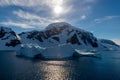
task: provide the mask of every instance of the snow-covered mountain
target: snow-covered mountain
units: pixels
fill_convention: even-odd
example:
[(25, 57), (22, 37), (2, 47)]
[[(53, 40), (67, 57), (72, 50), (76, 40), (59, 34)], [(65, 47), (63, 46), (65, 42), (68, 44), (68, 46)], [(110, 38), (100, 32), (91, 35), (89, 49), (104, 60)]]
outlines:
[(20, 39), (20, 38), (12, 29), (5, 27), (0, 27), (0, 50), (12, 50), (17, 47), (17, 45), (21, 44)]
[(48, 27), (43, 31), (33, 31), (20, 33), (19, 36), (21, 37), (22, 41), (22, 43), (35, 43), (41, 45), (39, 46), (47, 47), (56, 46), (62, 44), (70, 44), (80, 46), (89, 47), (87, 46), (95, 48), (99, 46), (97, 39), (93, 34), (87, 31), (85, 31), (81, 29), (75, 27), (67, 23), (61, 22), (63, 23), (55, 23), (48, 25)]
[(17, 35), (12, 29), (4, 27), (0, 27), (0, 44), (1, 50), (7, 48), (1, 48), (3, 47), (7, 47), (9, 49), (10, 47), (14, 47), (13, 48), (20, 44), (34, 44), (38, 45), (42, 47), (52, 47), (64, 44), (69, 44), (76, 49), (89, 49), (87, 50), (96, 49), (100, 49), (107, 50), (111, 49), (112, 50), (111, 48), (115, 48), (113, 50), (119, 47), (118, 45), (113, 42), (109, 40), (102, 40), (102, 39), (100, 40), (95, 37), (92, 33), (75, 27), (67, 23), (63, 22), (59, 22), (57, 23), (53, 23), (47, 26), (43, 31), (35, 30), (27, 32), (23, 32)]
[(116, 44), (116, 43), (111, 40), (105, 39), (99, 39), (99, 40), (102, 45), (102, 47), (103, 45), (105, 49), (106, 48), (108, 50), (120, 50), (120, 46)]
[(116, 46), (120, 46), (118, 45), (114, 42), (112, 40), (104, 39), (99, 39), (102, 44), (107, 44)]

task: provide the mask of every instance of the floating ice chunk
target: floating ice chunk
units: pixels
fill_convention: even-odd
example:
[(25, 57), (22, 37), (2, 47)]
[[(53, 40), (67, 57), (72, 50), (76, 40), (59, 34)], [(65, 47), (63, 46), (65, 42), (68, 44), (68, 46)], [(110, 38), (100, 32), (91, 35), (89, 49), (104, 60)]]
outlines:
[(77, 54), (78, 52), (77, 56), (83, 56), (90, 57), (101, 58), (100, 54), (98, 54), (95, 50), (91, 51), (84, 51), (76, 49), (75, 50)]
[(73, 53), (75, 52), (73, 48), (72, 49), (71, 45), (60, 45), (58, 46), (46, 48), (46, 50), (42, 53), (46, 59), (47, 58), (54, 59), (54, 58), (57, 59), (67, 58), (72, 57)]
[(41, 47), (40, 47), (36, 45), (34, 45), (24, 44), (23, 46), (22, 44), (19, 50), (17, 50), (16, 55), (21, 56), (23, 56), (33, 58), (37, 55), (40, 54), (41, 56), (41, 53), (46, 49)]
[(59, 59), (72, 57), (74, 52), (76, 51), (70, 46), (72, 45), (67, 45), (63, 44), (65, 45), (60, 45), (53, 47), (43, 48), (39, 46), (34, 45), (30, 45), (26, 44), (27, 45), (21, 45), (21, 48), (18, 50), (16, 55), (29, 57), (32, 58), (37, 57), (35, 56), (40, 55), (47, 59)]
[(17, 51), (16, 55), (21, 56), (23, 56), (31, 58), (39, 57), (40, 58), (41, 57), (45, 59), (59, 59), (68, 58), (77, 57), (75, 58), (82, 56), (89, 56), (93, 57), (97, 55), (96, 54), (95, 51), (91, 51), (93, 52), (83, 50), (75, 49), (69, 44), (65, 44), (52, 47), (43, 48), (37, 45), (31, 44), (23, 44), (25, 45), (21, 45), (20, 49)]
[(76, 52), (82, 55), (92, 55), (96, 53), (90, 52), (85, 51), (87, 52), (84, 51), (80, 51), (82, 50), (75, 49)]

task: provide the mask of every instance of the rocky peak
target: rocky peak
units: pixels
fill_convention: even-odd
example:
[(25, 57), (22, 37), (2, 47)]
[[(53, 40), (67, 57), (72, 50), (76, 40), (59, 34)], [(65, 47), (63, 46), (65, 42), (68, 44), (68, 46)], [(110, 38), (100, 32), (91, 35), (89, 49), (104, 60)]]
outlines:
[(98, 47), (97, 40), (96, 36), (95, 38), (93, 34), (89, 32), (75, 27), (67, 23), (63, 22), (59, 22), (57, 23), (53, 23), (49, 25), (48, 26), (45, 30), (41, 31), (31, 31), (25, 34), (28, 36), (25, 38), (32, 40), (36, 39), (37, 40), (43, 43), (46, 42), (44, 43), (59, 44), (75, 44), (82, 45), (86, 45), (86, 46), (90, 44), (92, 47)]
[[(18, 44), (20, 44), (20, 38), (11, 28), (5, 27), (0, 27), (0, 40), (1, 44), (5, 45), (6, 46), (13, 46), (14, 47)], [(4, 44), (1, 42), (6, 42)]]
[(57, 22), (55, 23), (49, 24), (46, 28), (46, 30), (55, 29), (53, 28), (57, 29), (61, 29), (62, 28), (63, 29), (68, 28), (72, 28), (73, 26), (68, 23), (64, 22)]

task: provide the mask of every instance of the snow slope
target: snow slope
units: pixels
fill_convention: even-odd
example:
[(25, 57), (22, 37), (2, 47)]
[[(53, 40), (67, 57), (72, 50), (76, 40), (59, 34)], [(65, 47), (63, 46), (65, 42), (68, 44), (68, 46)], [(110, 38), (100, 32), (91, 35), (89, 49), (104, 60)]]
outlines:
[(28, 43), (38, 44), (40, 46), (45, 47), (49, 47), (56, 46), (62, 44), (70, 44), (74, 45), (83, 46), (84, 48), (89, 47), (96, 48), (100, 45), (97, 42), (97, 40), (96, 36), (95, 38), (93, 34), (87, 31), (85, 31), (81, 29), (75, 27), (67, 23), (62, 22), (60, 23), (55, 23), (48, 25), (48, 27), (43, 31), (36, 31), (24, 32), (18, 35), (20, 36), (22, 40), (21, 40), (23, 44), (27, 42)]
[(120, 46), (116, 44), (116, 43), (111, 40), (103, 39), (99, 39), (100, 43), (104, 46), (105, 49), (106, 47), (106, 50), (120, 50)]
[[(98, 39), (90, 32), (77, 28), (67, 23), (63, 22), (59, 22), (57, 23), (53, 23), (47, 26), (45, 30), (41, 31), (33, 30), (35, 31), (23, 32), (18, 35), (21, 37), (21, 42), (24, 44), (28, 43), (27, 44), (31, 43), (36, 44), (37, 44), (42, 47), (51, 47), (63, 44), (70, 44), (74, 47), (81, 49), (93, 49), (106, 50), (108, 48), (109, 50), (109, 47), (114, 47), (112, 48), (118, 47), (116, 43), (116, 45), (112, 44), (109, 44), (112, 46), (105, 45), (105, 42), (104, 44), (102, 39), (102, 41)], [(105, 41), (109, 43), (110, 41), (111, 40), (107, 41), (109, 40)]]
[(18, 46), (20, 43), (21, 45), (20, 38), (12, 29), (5, 27), (0, 27), (0, 50), (15, 50)]

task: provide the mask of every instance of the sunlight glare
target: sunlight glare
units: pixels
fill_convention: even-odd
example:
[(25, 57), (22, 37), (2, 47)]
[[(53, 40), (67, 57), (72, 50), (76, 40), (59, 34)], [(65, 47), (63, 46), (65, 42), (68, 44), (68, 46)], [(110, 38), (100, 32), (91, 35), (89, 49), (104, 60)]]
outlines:
[(57, 15), (58, 14), (62, 13), (63, 8), (60, 6), (56, 6), (54, 7), (54, 11)]

